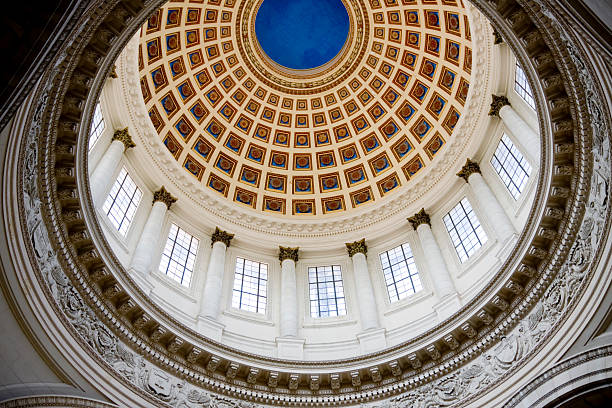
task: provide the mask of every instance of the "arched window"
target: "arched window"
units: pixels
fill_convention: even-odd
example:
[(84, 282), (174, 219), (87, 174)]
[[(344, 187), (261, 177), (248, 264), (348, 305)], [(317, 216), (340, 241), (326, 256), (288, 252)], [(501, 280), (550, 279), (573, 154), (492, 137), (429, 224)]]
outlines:
[(158, 270), (184, 286), (189, 286), (193, 272), (196, 258), (199, 241), (176, 225), (172, 224)]
[(487, 237), (482, 227), (467, 198), (463, 198), (448, 214), (443, 217), (443, 221), (450, 236), (457, 253), (462, 263), (469, 259), (469, 257), (487, 242)]
[(342, 278), (341, 269), (339, 265), (328, 266), (310, 267), (308, 269), (310, 300), (310, 311), (312, 317), (323, 317), (340, 316), (346, 314), (346, 308)]
[(415, 293), (422, 290), (422, 285), (410, 246), (406, 243), (394, 248), (380, 254), (380, 258), (390, 301), (395, 302)]
[(141, 199), (142, 193), (130, 176), (125, 168), (122, 168), (116, 181), (111, 189), (103, 206), (103, 211), (107, 214), (108, 218), (122, 236), (126, 234)]
[(97, 103), (94, 111), (94, 115), (90, 131), (88, 147), (90, 151), (100, 137), (105, 127), (105, 123), (102, 114), (99, 103)]
[(241, 258), (237, 258), (236, 262), (233, 291), (232, 300), (232, 307), (257, 313), (266, 314), (267, 289), (267, 281), (268, 265), (263, 263), (248, 260)]
[(531, 167), (529, 163), (515, 146), (508, 136), (504, 134), (501, 139), (495, 152), (491, 159), (491, 163), (504, 184), (516, 201), (519, 197), (528, 181), (531, 171)]
[(530, 106), (535, 110), (535, 102), (533, 96), (532, 91), (529, 85), (524, 71), (517, 61), (515, 69), (515, 90), (525, 101)]

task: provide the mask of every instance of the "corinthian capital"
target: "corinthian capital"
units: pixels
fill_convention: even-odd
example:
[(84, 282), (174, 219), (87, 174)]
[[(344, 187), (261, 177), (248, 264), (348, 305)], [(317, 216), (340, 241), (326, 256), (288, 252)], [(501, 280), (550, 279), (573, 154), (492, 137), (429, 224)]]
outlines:
[(506, 96), (502, 96), (492, 95), (492, 102), (490, 106), (489, 116), (499, 116), (499, 113), (502, 107), (507, 105), (510, 106), (510, 103)]
[(234, 235), (222, 230), (221, 230), (217, 227), (216, 226), (215, 231), (212, 235), (211, 240), (211, 245), (215, 243), (216, 242), (223, 242), (228, 248), (230, 245), (231, 239), (233, 239)]
[(347, 250), (350, 257), (358, 253), (362, 253), (367, 256), (367, 247), (365, 243), (365, 237), (364, 239), (350, 243), (346, 243)]
[(411, 223), (412, 227), (416, 230), (420, 224), (426, 224), (431, 226), (430, 216), (425, 212), (424, 208), (423, 207), (420, 211), (413, 216), (408, 218), (407, 220)]
[(290, 259), (297, 263), (298, 260), (298, 255), (299, 247), (292, 248), (290, 247), (285, 247), (279, 246), (279, 259), (281, 263), (286, 259)]
[(465, 165), (462, 167), (461, 171), (457, 173), (457, 177), (458, 176), (462, 178), (467, 182), (468, 182), (469, 176), (475, 173), (481, 173), (481, 171), (478, 163), (474, 161), (473, 161), (468, 158)]
[(126, 150), (128, 149), (136, 146), (131, 137), (128, 131), (128, 130), (127, 126), (126, 128), (118, 130), (115, 131), (111, 140), (112, 141), (118, 140), (124, 144)]
[(169, 210), (171, 206), (171, 205), (177, 201), (177, 198), (173, 197), (165, 188), (163, 185), (159, 190), (155, 191), (153, 195), (153, 203), (158, 202), (162, 202), (166, 205)]

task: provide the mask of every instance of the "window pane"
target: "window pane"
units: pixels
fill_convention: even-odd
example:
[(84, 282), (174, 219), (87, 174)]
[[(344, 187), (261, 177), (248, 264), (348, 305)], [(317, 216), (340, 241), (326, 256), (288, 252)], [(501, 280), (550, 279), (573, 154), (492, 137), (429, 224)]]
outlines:
[(512, 142), (508, 136), (504, 134), (501, 139), (495, 152), (491, 160), (492, 165), (503, 182), (515, 200), (519, 197), (528, 181), (531, 171), (531, 167), (528, 162)]
[(89, 137), (89, 142), (88, 147), (90, 151), (101, 135), (105, 127), (104, 120), (101, 111), (99, 102), (97, 103), (94, 111), (94, 115), (91, 126)]
[(103, 206), (103, 210), (107, 215), (113, 226), (123, 235), (125, 235), (130, 225), (142, 195), (141, 191), (136, 185), (129, 175), (126, 169), (122, 168), (116, 181), (112, 187), (110, 192)]
[(411, 250), (407, 243), (379, 254), (383, 268), (383, 272), (390, 301), (393, 303), (417, 292), (422, 289), (418, 273)]
[(266, 310), (267, 282), (267, 264), (252, 261), (241, 258), (237, 258), (236, 262), (232, 301), (232, 307), (257, 313), (265, 314)]
[(342, 279), (340, 265), (328, 266), (310, 267), (308, 271), (309, 280), (310, 308), (312, 317), (324, 317), (346, 315), (346, 309)]
[(515, 72), (515, 91), (526, 101), (528, 105), (535, 109), (535, 103), (531, 89), (529, 85), (524, 71), (517, 61)]
[(464, 262), (487, 241), (487, 237), (467, 198), (463, 198), (443, 219), (443, 221), (454, 245), (461, 262)]
[(176, 225), (172, 224), (160, 263), (159, 270), (163, 273), (185, 286), (189, 286), (193, 272), (199, 241)]

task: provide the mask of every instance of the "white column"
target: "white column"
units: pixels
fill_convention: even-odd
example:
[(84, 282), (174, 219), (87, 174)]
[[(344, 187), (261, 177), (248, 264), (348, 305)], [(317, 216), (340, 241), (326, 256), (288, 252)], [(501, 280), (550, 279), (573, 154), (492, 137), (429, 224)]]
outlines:
[(435, 291), (439, 298), (443, 298), (449, 295), (456, 295), (456, 290), (440, 249), (432, 231), (430, 218), (423, 208), (418, 213), (408, 219), (412, 226), (417, 232), (425, 257), (426, 264), (431, 275), (431, 280)]
[(221, 309), (223, 279), (226, 257), (226, 250), (229, 245), (233, 235), (216, 228), (215, 232), (212, 237), (212, 248), (206, 278), (203, 298), (201, 306), (201, 315), (214, 319), (218, 319)]
[(297, 337), (298, 333), (298, 305), (296, 267), (298, 248), (288, 248), (280, 247), (281, 252), (280, 256), (281, 264), (281, 284), (280, 313), (280, 337)]
[(162, 185), (160, 190), (154, 192), (153, 204), (139, 241), (131, 261), (131, 268), (145, 277), (150, 271), (153, 255), (158, 249), (161, 236), (161, 231), (165, 218), (167, 212), (176, 199), (169, 194)]
[(101, 206), (103, 203), (109, 187), (114, 180), (113, 178), (125, 150), (124, 144), (121, 141), (113, 140), (101, 159), (90, 177), (90, 186), (93, 202), (95, 206)]
[(346, 244), (349, 255), (352, 259), (356, 288), (359, 301), (359, 311), (362, 330), (368, 330), (380, 327), (377, 306), (371, 279), (368, 268), (366, 255), (367, 249), (365, 243), (365, 239), (350, 244)]
[(499, 116), (510, 133), (517, 139), (527, 155), (533, 160), (537, 161), (540, 156), (540, 139), (538, 135), (516, 111), (510, 104), (508, 100), (505, 96), (499, 96), (493, 95), (493, 101), (491, 108), (490, 115), (495, 116)]
[(421, 223), (416, 229), (427, 262), (435, 292), (441, 298), (451, 295), (456, 294), (456, 290), (453, 282), (444, 260), (440, 249), (434, 236), (429, 223)]
[(110, 185), (114, 182), (114, 176), (121, 160), (123, 154), (127, 149), (135, 146), (131, 139), (127, 128), (115, 131), (111, 143), (97, 165), (90, 177), (90, 188), (94, 205), (99, 206), (103, 205), (107, 193)]
[(502, 120), (504, 124), (514, 136), (518, 139), (519, 143), (523, 146), (527, 153), (538, 159), (540, 152), (540, 139), (537, 134), (522, 118), (510, 105), (504, 105), (499, 112), (499, 116)]
[(458, 174), (458, 175), (466, 180), (472, 189), (476, 197), (478, 202), (491, 221), (492, 226), (495, 231), (500, 242), (507, 242), (515, 233), (514, 227), (509, 217), (497, 199), (480, 173), (480, 169), (478, 164), (468, 159), (466, 164)]

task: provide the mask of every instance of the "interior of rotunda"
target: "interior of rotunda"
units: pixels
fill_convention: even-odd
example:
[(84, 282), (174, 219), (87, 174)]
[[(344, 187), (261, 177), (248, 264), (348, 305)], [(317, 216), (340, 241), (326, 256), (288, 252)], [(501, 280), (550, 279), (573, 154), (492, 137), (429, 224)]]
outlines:
[(611, 49), (610, 7), (589, 1), (341, 0), (107, 0), (103, 2), (75, 0), (40, 51), (44, 62), (28, 69), (19, 96), (2, 117), (2, 291), (0, 405), (10, 407), (265, 407), (269, 406), (454, 407), (604, 407), (612, 389), (612, 268), (610, 230)]

